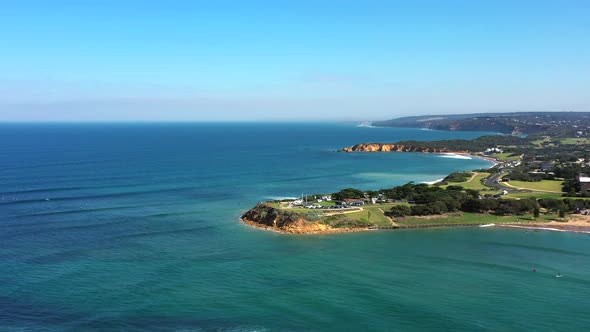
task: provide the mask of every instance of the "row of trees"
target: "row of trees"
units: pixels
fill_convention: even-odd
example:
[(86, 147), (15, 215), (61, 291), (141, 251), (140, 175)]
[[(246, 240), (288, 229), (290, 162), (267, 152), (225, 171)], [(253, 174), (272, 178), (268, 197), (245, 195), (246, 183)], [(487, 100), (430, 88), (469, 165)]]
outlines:
[(469, 198), (457, 207), (449, 208), (449, 206), (443, 202), (439, 201), (434, 201), (426, 204), (408, 205), (397, 205), (391, 208), (390, 215), (394, 217), (402, 217), (411, 215), (416, 216), (434, 215), (439, 214), (458, 211), (478, 213), (490, 212), (499, 215), (519, 215), (538, 212), (539, 208), (537, 202), (533, 199), (511, 200), (485, 199), (479, 199)]
[[(394, 217), (435, 215), (436, 214), (459, 211), (477, 213), (485, 213), (490, 212), (497, 215), (514, 215), (533, 214), (538, 217), (540, 208), (544, 208), (552, 212), (558, 213), (562, 217), (568, 212), (573, 212), (585, 209), (590, 209), (590, 200), (576, 199), (555, 199), (547, 198), (538, 200), (531, 198), (516, 200), (507, 200), (487, 198), (480, 199), (461, 195), (456, 195), (457, 191), (454, 187), (447, 191), (449, 195), (447, 196), (438, 193), (434, 196), (442, 197), (442, 200), (433, 200), (414, 205), (397, 205), (392, 207), (389, 214)], [(455, 197), (455, 202), (448, 200), (448, 197)]]
[(539, 199), (538, 202), (541, 207), (545, 208), (550, 211), (556, 212), (562, 210), (569, 212), (574, 212), (579, 210), (590, 209), (590, 200), (584, 199), (572, 199), (568, 198), (564, 199), (557, 199), (546, 198), (542, 199)]
[(393, 206), (388, 213), (394, 217), (435, 215), (450, 212), (455, 212), (459, 211), (477, 213), (493, 213), (497, 215), (507, 215), (538, 214), (541, 207), (550, 211), (562, 214), (583, 209), (590, 209), (590, 200), (574, 199), (554, 199), (546, 198), (537, 200), (533, 198), (529, 198), (517, 200), (509, 200), (490, 198), (479, 198), (478, 190), (465, 189), (460, 186), (449, 186), (445, 189), (440, 187), (421, 184), (408, 183), (402, 186), (365, 193), (357, 189), (349, 188), (333, 194), (334, 199), (361, 198), (380, 194), (390, 199), (406, 201), (413, 204)]

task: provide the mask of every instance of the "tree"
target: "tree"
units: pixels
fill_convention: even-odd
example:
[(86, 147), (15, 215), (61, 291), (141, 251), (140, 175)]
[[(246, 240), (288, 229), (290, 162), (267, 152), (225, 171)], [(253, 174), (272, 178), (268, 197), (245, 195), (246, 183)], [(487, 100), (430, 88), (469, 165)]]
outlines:
[(539, 218), (540, 212), (539, 208), (537, 207), (536, 207), (533, 212), (533, 215), (535, 219), (538, 218)]
[(402, 217), (410, 215), (411, 213), (412, 212), (410, 207), (406, 205), (394, 205), (390, 210), (390, 214), (395, 217)]
[(546, 198), (539, 200), (539, 202), (541, 206), (549, 210), (554, 211), (559, 211), (559, 210), (564, 208), (564, 201), (560, 199)]
[(479, 196), (479, 192), (478, 190), (470, 189), (466, 189), (465, 191), (467, 195), (468, 195), (473, 198), (478, 198)]
[(331, 195), (337, 200), (341, 200), (349, 198), (364, 198), (364, 193), (361, 191), (357, 189), (352, 188), (348, 188), (340, 191)]
[(411, 208), (411, 214), (414, 215), (423, 216), (432, 214), (431, 213), (430, 209), (427, 205), (423, 204), (419, 204), (417, 205), (413, 205)]
[(427, 205), (430, 211), (430, 214), (440, 214), (448, 212), (447, 206), (444, 202), (440, 201), (436, 201), (428, 204)]
[(563, 208), (562, 207), (559, 211), (559, 216), (560, 218), (564, 218), (565, 216), (565, 209)]

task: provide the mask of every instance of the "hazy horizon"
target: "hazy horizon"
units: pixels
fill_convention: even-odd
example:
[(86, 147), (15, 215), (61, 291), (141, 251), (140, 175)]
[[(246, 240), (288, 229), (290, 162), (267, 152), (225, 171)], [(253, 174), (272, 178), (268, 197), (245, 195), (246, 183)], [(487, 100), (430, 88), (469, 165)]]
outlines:
[(3, 5), (0, 23), (3, 51), (0, 55), (0, 122), (120, 122), (319, 121), (374, 121), (414, 115), (551, 111), (590, 111), (590, 33), (590, 3), (582, 1), (498, 1), (491, 3), (460, 1), (421, 1), (409, 3), (382, 1), (353, 2), (343, 1), (221, 1), (213, 3), (185, 1), (144, 3), (139, 1), (87, 3), (72, 1), (37, 2), (24, 1)]

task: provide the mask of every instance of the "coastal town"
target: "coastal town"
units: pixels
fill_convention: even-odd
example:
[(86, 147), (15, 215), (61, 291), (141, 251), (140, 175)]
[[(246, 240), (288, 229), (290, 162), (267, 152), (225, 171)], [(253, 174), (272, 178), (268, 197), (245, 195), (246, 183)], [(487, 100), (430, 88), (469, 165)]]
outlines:
[[(347, 188), (334, 193), (305, 195), (295, 199), (264, 202), (245, 214), (242, 219), (249, 224), (291, 233), (306, 233), (426, 227), (475, 226), (486, 226), (527, 227), (567, 231), (590, 232), (590, 142), (588, 126), (581, 126), (577, 119), (577, 129), (573, 133), (568, 126), (560, 131), (552, 127), (551, 132), (542, 132), (524, 137), (511, 135), (485, 136), (469, 141), (456, 140), (452, 141), (377, 143), (363, 143), (339, 151), (351, 153), (368, 153), (373, 152), (390, 153), (437, 153), (458, 154), (470, 158), (482, 158), (494, 163), (490, 168), (453, 173), (443, 179), (427, 184), (410, 184), (376, 191)], [(320, 224), (326, 227), (308, 227)]]

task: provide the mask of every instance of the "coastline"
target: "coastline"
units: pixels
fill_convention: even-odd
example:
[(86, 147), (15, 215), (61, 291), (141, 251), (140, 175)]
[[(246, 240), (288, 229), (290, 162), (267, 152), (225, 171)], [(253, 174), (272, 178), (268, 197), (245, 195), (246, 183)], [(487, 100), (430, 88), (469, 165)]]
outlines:
[(330, 234), (351, 233), (356, 232), (373, 231), (377, 229), (363, 228), (333, 228), (326, 225), (321, 224), (317, 223), (311, 223), (306, 227), (300, 227), (296, 226), (292, 227), (282, 228), (275, 227), (262, 224), (249, 220), (245, 218), (239, 218), (240, 222), (245, 225), (256, 229), (260, 229), (277, 233), (282, 234), (299, 235), (310, 234)]
[(567, 232), (581, 233), (590, 234), (590, 216), (578, 215), (573, 215), (568, 218), (567, 222), (562, 222), (554, 221), (543, 223), (536, 222), (517, 224), (510, 224), (498, 225), (505, 227), (550, 231)]
[[(496, 166), (501, 163), (496, 159), (491, 157), (482, 156), (469, 153), (456, 152), (452, 152), (445, 153), (447, 152), (443, 153), (437, 153), (435, 154), (454, 156), (452, 155), (469, 157), (469, 159), (473, 159), (473, 158), (487, 161), (492, 163), (493, 164), (486, 169), (490, 169)], [(434, 185), (434, 184), (442, 182), (445, 178), (441, 178), (431, 181), (424, 181), (420, 183), (422, 183), (430, 185)]]
[(447, 154), (451, 154), (465, 156), (472, 158), (483, 160), (493, 163), (492, 166), (488, 167), (488, 169), (490, 169), (501, 163), (496, 159), (497, 158), (483, 156), (470, 153), (458, 152), (455, 152), (451, 153), (445, 153)]
[(507, 224), (501, 225), (495, 225), (498, 227), (515, 228), (522, 229), (535, 230), (539, 230), (559, 232), (566, 232), (575, 233), (590, 234), (590, 227), (581, 227), (564, 225), (560, 227), (546, 227), (549, 225), (537, 224), (527, 224), (523, 225)]
[(366, 227), (360, 228), (332, 228), (326, 225), (314, 223), (310, 224), (311, 227), (292, 227), (285, 229), (265, 225), (242, 218), (239, 218), (240, 222), (246, 226), (251, 228), (274, 232), (279, 234), (294, 235), (308, 235), (331, 234), (354, 233), (358, 232), (377, 231), (406, 230), (428, 229), (439, 228), (463, 228), (467, 227), (488, 228), (496, 228), (494, 227), (528, 230), (543, 231), (564, 232), (586, 234), (590, 234), (590, 225), (586, 226), (571, 225), (565, 224), (558, 224), (553, 222), (545, 223), (527, 223), (517, 224), (511, 223), (490, 225), (485, 223), (479, 224), (458, 224), (454, 225), (444, 224), (439, 225), (435, 224), (431, 224), (416, 226), (402, 226), (386, 228), (370, 228)]
[[(276, 226), (276, 221), (274, 226), (258, 222), (245, 218), (246, 214), (256, 208), (256, 207), (244, 213), (240, 218), (240, 222), (247, 226), (268, 231), (272, 231), (277, 233), (298, 235), (307, 234), (333, 234), (357, 232), (381, 230), (403, 229), (426, 228), (443, 228), (456, 227), (479, 226), (484, 225), (484, 223), (480, 224), (459, 225), (438, 225), (434, 224), (417, 227), (398, 226), (386, 227), (350, 227), (334, 228), (328, 225), (317, 222), (313, 222), (306, 220), (298, 223), (280, 227)], [(446, 155), (452, 158), (460, 156), (458, 159), (471, 159), (475, 158), (487, 161), (492, 162), (488, 169), (496, 166), (499, 162), (494, 158), (477, 155), (466, 152), (420, 152), (423, 153), (432, 153), (442, 155)], [(431, 185), (441, 182), (444, 178), (432, 181), (422, 182)]]
[[(428, 224), (417, 226), (406, 226), (398, 225), (392, 220), (392, 226), (381, 226), (353, 227), (334, 228), (328, 225), (318, 222), (309, 221), (302, 218), (302, 222), (281, 227), (271, 226), (248, 219), (241, 216), (240, 222), (250, 227), (276, 232), (282, 234), (291, 234), (295, 235), (310, 234), (333, 234), (359, 232), (381, 230), (397, 230), (423, 228), (442, 228), (465, 227), (476, 227), (487, 226), (513, 228), (517, 229), (538, 230), (590, 234), (590, 216), (587, 217), (573, 216), (565, 222), (558, 222), (554, 221), (548, 222), (512, 223), (504, 223), (490, 224), (486, 223), (476, 224)], [(475, 158), (487, 161), (493, 163), (487, 168), (490, 169), (501, 163), (498, 159), (490, 157), (464, 152), (433, 152), (437, 154), (447, 155), (451, 158), (458, 156), (465, 157), (457, 159), (470, 159)], [(441, 182), (444, 178), (435, 180), (422, 182), (431, 185)], [(442, 217), (432, 219), (443, 219)], [(433, 153), (431, 152), (421, 152), (424, 153)]]

